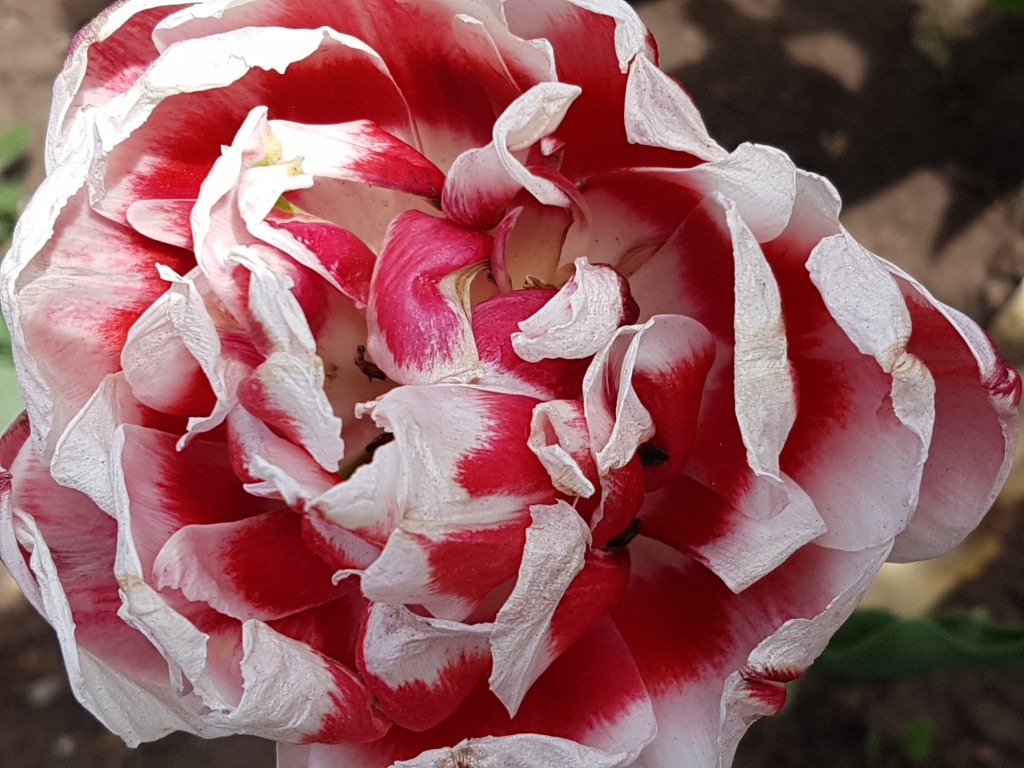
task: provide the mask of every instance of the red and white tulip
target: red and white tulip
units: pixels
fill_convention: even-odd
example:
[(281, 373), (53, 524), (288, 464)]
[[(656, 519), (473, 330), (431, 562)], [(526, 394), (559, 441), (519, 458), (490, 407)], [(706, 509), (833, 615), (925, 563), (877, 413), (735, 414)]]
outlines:
[(207, 737), (243, 733), (278, 741), (281, 768), (476, 766), (663, 768), (727, 766), (747, 724), (783, 705), (786, 685), (817, 657), (884, 561), (931, 557), (952, 548), (977, 524), (1004, 480), (1014, 448), (1020, 383), (972, 321), (934, 300), (919, 283), (857, 244), (839, 223), (836, 191), (776, 150), (746, 143), (730, 153), (712, 141), (685, 90), (657, 68), (654, 41), (622, 0), (124, 0), (77, 36), (57, 85), (47, 144), (48, 177), (27, 208), (3, 267), (2, 296), (27, 410), (0, 442), (0, 554), (29, 599), (56, 629), (76, 697), (130, 745), (180, 729)]

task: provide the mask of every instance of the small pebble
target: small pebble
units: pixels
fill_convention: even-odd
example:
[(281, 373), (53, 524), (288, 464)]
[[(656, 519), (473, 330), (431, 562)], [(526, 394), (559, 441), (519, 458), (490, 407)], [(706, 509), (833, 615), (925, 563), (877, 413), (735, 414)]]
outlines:
[(36, 679), (27, 686), (25, 693), (25, 699), (29, 706), (39, 709), (48, 706), (61, 694), (65, 686), (62, 678), (54, 675), (47, 675)]
[(65, 759), (73, 755), (76, 749), (76, 743), (74, 737), (68, 734), (60, 734), (54, 741), (52, 745), (52, 752), (54, 756), (61, 759)]

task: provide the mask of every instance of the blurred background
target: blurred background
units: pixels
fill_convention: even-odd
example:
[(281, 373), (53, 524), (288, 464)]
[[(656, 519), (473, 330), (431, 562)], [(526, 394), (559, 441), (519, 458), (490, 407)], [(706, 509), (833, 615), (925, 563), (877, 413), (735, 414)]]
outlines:
[[(678, 77), (693, 95), (713, 136), (728, 148), (749, 140), (782, 147), (802, 167), (830, 177), (844, 198), (844, 224), (868, 247), (912, 272), (939, 298), (966, 312), (988, 329), (1011, 364), (1024, 365), (1024, 294), (1017, 288), (1024, 273), (1024, 15), (1007, 9), (1015, 0), (639, 0), (634, 3), (659, 40), (662, 65)], [(757, 724), (740, 747), (736, 768), (1021, 768), (1024, 764), (1024, 669), (954, 671), (914, 679), (876, 682), (840, 681), (812, 673), (795, 686), (783, 714)], [(70, 695), (51, 630), (27, 607), (4, 571), (0, 581), (0, 764), (28, 768), (194, 768), (198, 766), (270, 768), (274, 761), (268, 744), (245, 738), (208, 742), (179, 735), (131, 751), (95, 723)], [(53, 80), (72, 34), (106, 4), (103, 0), (0, 0), (0, 133), (8, 150), (25, 143), (10, 159), (0, 138), (0, 242), (19, 198), (42, 179), (41, 147)], [(865, 602), (910, 617), (958, 611), (979, 611), (1002, 624), (1024, 625), (1024, 471), (1016, 469), (990, 517), (959, 551), (931, 563), (886, 567)], [(0, 419), (7, 422), (19, 409), (4, 337), (0, 337)]]

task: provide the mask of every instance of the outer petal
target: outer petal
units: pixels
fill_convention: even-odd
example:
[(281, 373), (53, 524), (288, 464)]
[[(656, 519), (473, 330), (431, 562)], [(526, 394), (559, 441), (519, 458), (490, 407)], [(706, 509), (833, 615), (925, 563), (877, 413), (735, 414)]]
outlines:
[(969, 533), (992, 504), (1012, 465), (1017, 438), (1017, 409), (1021, 394), (1020, 378), (1014, 369), (1006, 365), (977, 326), (957, 311), (936, 301), (924, 288), (896, 268), (886, 265), (895, 275), (907, 301), (914, 328), (907, 351), (924, 362), (935, 378), (935, 420), (931, 446), (922, 476), (919, 506), (906, 530), (896, 537), (892, 559), (902, 561), (933, 557), (955, 546)]
[[(106, 375), (120, 369), (120, 353), (131, 325), (166, 288), (155, 267), (158, 262), (187, 268), (191, 257), (180, 249), (159, 245), (105, 221), (88, 210), (76, 163), (68, 163), (46, 181), (25, 210), (18, 236), (3, 263), (4, 304), (7, 322), (12, 331), (12, 345), (38, 450), (52, 450), (53, 442)], [(82, 274), (82, 264), (89, 264), (88, 274)]]
[[(807, 265), (811, 278), (821, 293), (826, 305), (838, 324), (862, 353), (872, 355), (892, 380), (890, 395), (894, 414), (919, 443), (913, 470), (900, 480), (906, 488), (907, 500), (899, 518), (893, 519), (891, 509), (884, 510), (889, 524), (877, 519), (873, 528), (878, 532), (868, 541), (872, 544), (881, 543), (902, 530), (917, 504), (922, 472), (931, 442), (935, 410), (935, 381), (921, 360), (906, 352), (911, 332), (911, 317), (899, 288), (880, 261), (860, 246), (846, 232), (823, 240), (811, 253)], [(838, 533), (825, 536), (823, 543), (843, 542)]]
[[(360, 118), (379, 118), (380, 112), (404, 111), (404, 105), (384, 96), (379, 110), (353, 110), (353, 106), (365, 108), (365, 100), (355, 96), (353, 85), (332, 79), (335, 98), (327, 100), (311, 98), (324, 90), (326, 77), (338, 67), (352, 67), (352, 74), (368, 74), (362, 84), (380, 85), (378, 93), (389, 94), (388, 74), (377, 56), (359, 41), (328, 29), (286, 29), (265, 25), (177, 42), (162, 51), (143, 75), (128, 89), (99, 110), (95, 119), (103, 153), (110, 153), (106, 167), (93, 170), (92, 185), (105, 191), (97, 204), (102, 211), (120, 219), (131, 202), (138, 199), (165, 198), (195, 199), (200, 184), (219, 154), (219, 146), (228, 144), (247, 113), (256, 106), (264, 106), (272, 117), (329, 124)], [(188, 132), (174, 130), (183, 122), (191, 126)]]
[[(495, 118), (507, 105), (512, 83), (521, 91), (538, 81), (554, 79), (550, 50), (542, 41), (526, 41), (509, 33), (497, 4), (451, 0), (412, 7), (403, 4), (346, 2), (314, 6), (267, 5), (260, 3), (217, 0), (195, 9), (187, 9), (163, 23), (156, 36), (163, 43), (198, 35), (245, 27), (254, 23), (286, 27), (327, 26), (365, 42), (387, 63), (397, 90), (405, 95), (425, 154), (440, 161), (443, 168), (464, 148), (485, 143)], [(351, 99), (361, 108), (368, 111), (374, 108), (375, 92), (359, 93), (357, 89)], [(435, 97), (438, 92), (458, 91), (458, 103)], [(405, 32), (400, 38), (393, 31), (400, 24)]]
[(696, 768), (730, 764), (738, 738), (753, 719), (778, 709), (786, 698), (782, 684), (798, 677), (849, 613), (888, 553), (888, 546), (857, 553), (840, 553), (811, 545), (749, 589), (736, 596), (700, 566), (672, 552), (637, 542), (632, 545), (635, 567), (629, 589), (612, 613), (636, 660), (653, 699), (659, 726), (658, 736), (640, 758), (645, 768)]
[[(118, 621), (118, 586), (113, 576), (113, 522), (82, 495), (54, 484), (25, 443), (18, 458), (11, 463), (16, 479), (12, 490), (9, 474), (0, 490), (0, 556), (36, 608), (55, 627), (75, 697), (102, 722), (132, 745), (162, 737), (173, 730), (185, 730), (210, 736), (226, 735), (227, 731), (203, 725), (201, 718), (202, 703), (197, 697), (177, 695), (168, 685), (167, 666), (146, 639)], [(133, 701), (133, 707), (125, 709), (123, 701)]]

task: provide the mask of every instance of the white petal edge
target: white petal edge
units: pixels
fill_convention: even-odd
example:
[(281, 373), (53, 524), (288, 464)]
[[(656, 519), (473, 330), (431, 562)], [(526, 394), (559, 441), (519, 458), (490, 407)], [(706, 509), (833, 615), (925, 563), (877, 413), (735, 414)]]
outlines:
[(489, 686), (513, 718), (530, 687), (553, 660), (546, 652), (546, 643), (552, 618), (566, 590), (584, 566), (584, 556), (591, 542), (590, 530), (586, 523), (569, 504), (559, 499), (554, 505), (539, 505), (530, 507), (532, 522), (526, 532), (526, 542), (515, 587), (496, 616), (490, 641), (493, 663)]

